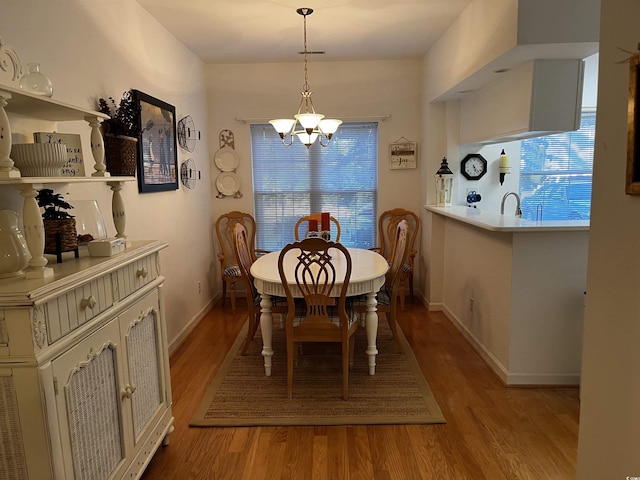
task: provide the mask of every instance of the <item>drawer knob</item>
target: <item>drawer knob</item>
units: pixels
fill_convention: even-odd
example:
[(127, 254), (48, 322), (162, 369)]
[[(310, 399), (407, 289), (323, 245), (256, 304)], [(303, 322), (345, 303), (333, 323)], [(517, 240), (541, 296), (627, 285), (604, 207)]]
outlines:
[(133, 385), (127, 385), (123, 388), (122, 395), (122, 399), (126, 398), (130, 399), (135, 391), (137, 386)]
[(84, 309), (88, 308), (92, 309), (96, 306), (97, 302), (94, 296), (93, 297), (92, 295), (87, 298), (83, 298), (81, 302), (81, 308)]
[(146, 278), (148, 274), (148, 271), (145, 269), (147, 268), (143, 268), (139, 270), (137, 270), (136, 275), (136, 277), (141, 278), (139, 277)]

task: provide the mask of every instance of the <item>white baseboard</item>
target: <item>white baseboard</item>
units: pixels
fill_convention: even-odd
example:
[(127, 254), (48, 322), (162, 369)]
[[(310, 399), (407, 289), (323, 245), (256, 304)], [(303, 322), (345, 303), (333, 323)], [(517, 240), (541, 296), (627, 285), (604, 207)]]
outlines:
[(171, 341), (168, 346), (169, 354), (170, 355), (180, 346), (186, 337), (197, 325), (200, 321), (211, 309), (215, 301), (217, 301), (218, 297), (212, 297), (203, 307), (191, 320), (185, 324), (183, 328), (176, 337), (176, 338)]
[(443, 305), (442, 309), (447, 317), (459, 330), (481, 357), (501, 380), (506, 386), (549, 386), (553, 385), (558, 386), (576, 386), (580, 384), (580, 374), (535, 373), (511, 372), (490, 352), (456, 316), (450, 309)]

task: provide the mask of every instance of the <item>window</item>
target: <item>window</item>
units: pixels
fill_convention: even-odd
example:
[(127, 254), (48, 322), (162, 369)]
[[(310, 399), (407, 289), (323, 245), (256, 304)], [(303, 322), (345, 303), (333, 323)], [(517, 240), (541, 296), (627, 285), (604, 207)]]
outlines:
[(594, 110), (582, 111), (581, 126), (579, 130), (524, 140), (521, 143), (520, 174), (520, 195), (522, 199), (522, 217), (531, 220), (586, 220), (590, 219), (591, 194), (596, 114)]
[(252, 158), (253, 166), (253, 185), (257, 231), (256, 248), (269, 250), (278, 250), (294, 240), (294, 229), (297, 219), (310, 213), (329, 212), (341, 223), (341, 242), (349, 247), (369, 248), (375, 245), (377, 209), (377, 170), (378, 160), (377, 123), (343, 123), (335, 134), (328, 148), (322, 147), (316, 142), (309, 149), (296, 139), (293, 146), (285, 147), (277, 133), (271, 125), (251, 125)]

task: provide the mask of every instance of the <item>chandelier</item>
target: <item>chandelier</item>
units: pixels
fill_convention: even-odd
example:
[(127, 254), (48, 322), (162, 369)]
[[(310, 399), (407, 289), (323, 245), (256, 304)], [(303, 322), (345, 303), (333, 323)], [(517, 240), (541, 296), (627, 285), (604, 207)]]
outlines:
[(297, 13), (303, 16), (304, 20), (304, 70), (304, 82), (301, 99), (297, 114), (291, 119), (275, 119), (269, 121), (278, 133), (284, 145), (289, 146), (293, 145), (295, 135), (308, 149), (317, 139), (323, 147), (328, 146), (329, 142), (341, 123), (343, 121), (336, 119), (324, 119), (324, 115), (316, 113), (311, 98), (312, 93), (309, 88), (308, 80), (307, 51), (306, 17), (314, 12), (312, 8), (297, 8)]

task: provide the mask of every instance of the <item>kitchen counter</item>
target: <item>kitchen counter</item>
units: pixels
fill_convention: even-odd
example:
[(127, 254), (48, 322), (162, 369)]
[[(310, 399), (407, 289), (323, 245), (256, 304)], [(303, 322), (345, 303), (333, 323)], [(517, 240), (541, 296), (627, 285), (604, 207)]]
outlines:
[[(589, 220), (569, 220), (565, 221), (551, 220), (547, 220), (535, 221), (522, 219), (508, 213), (503, 214), (488, 212), (484, 212), (482, 209), (463, 206), (441, 207), (426, 205), (425, 209), (434, 213), (487, 230), (501, 232), (515, 232), (536, 231), (540, 232), (549, 231), (589, 231)], [(510, 209), (514, 206), (510, 204)]]
[(507, 385), (576, 385), (580, 382), (583, 308), (588, 254), (589, 221), (527, 221), (514, 216), (512, 203), (508, 214), (490, 213), (464, 206), (445, 207), (425, 206), (423, 243), (429, 247), (424, 257), (427, 279), (426, 293), (430, 310), (442, 310), (461, 331), (487, 363)]

